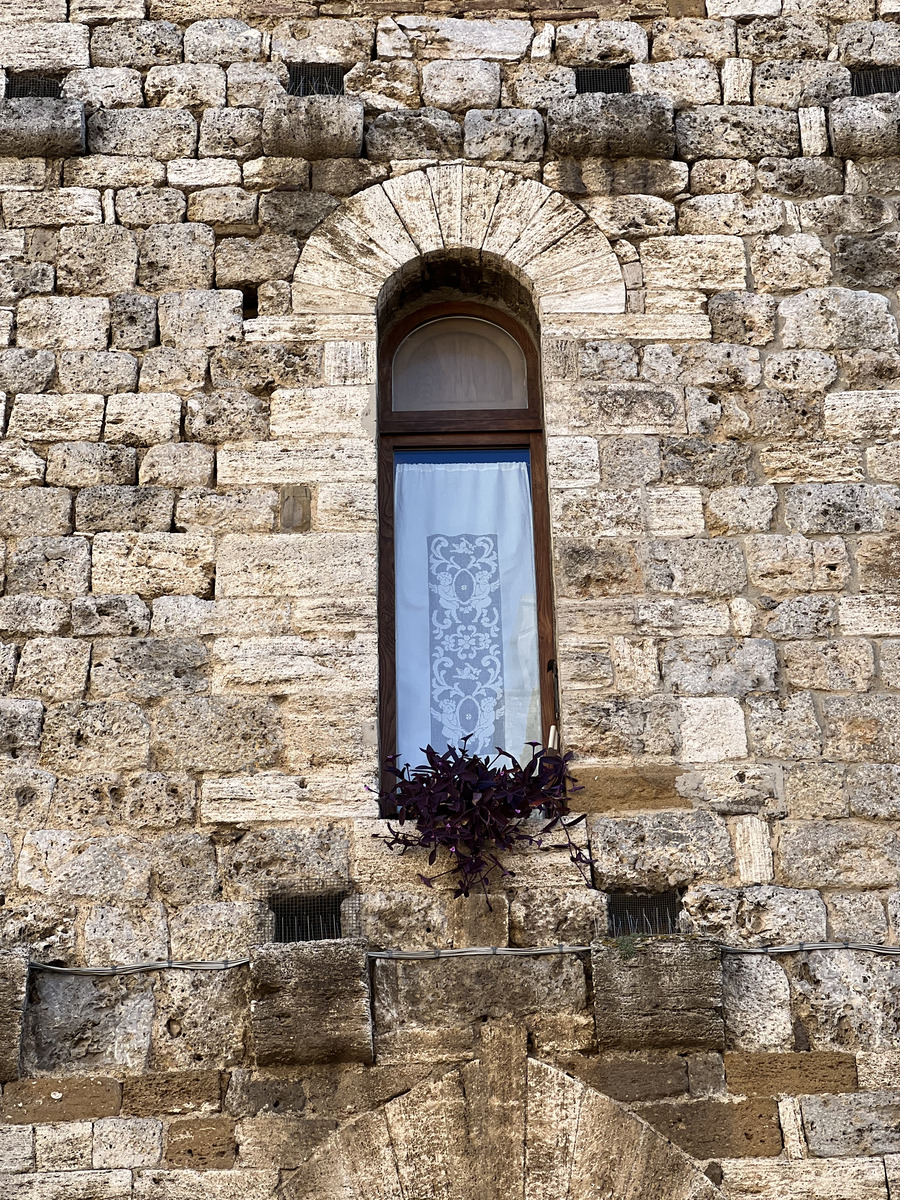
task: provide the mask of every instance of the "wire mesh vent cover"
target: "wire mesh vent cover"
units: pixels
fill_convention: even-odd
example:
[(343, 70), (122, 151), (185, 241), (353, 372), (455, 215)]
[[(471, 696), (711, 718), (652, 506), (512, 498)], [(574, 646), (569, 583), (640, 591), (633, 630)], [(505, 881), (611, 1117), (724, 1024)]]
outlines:
[(344, 91), (344, 77), (346, 69), (341, 65), (321, 64), (289, 64), (289, 73), (288, 94), (295, 96), (326, 95), (342, 95)]
[(852, 96), (864, 96), (881, 93), (893, 93), (900, 92), (900, 68), (883, 68), (885, 69), (861, 70), (851, 72), (852, 82)]
[(6, 95), (7, 99), (32, 98), (48, 98), (57, 99), (61, 97), (62, 79), (54, 76), (31, 73), (33, 74), (8, 75)]
[(630, 80), (630, 71), (628, 65), (606, 68), (575, 68), (577, 94), (598, 93), (627, 93), (631, 91)]
[(681, 897), (676, 890), (653, 894), (622, 893), (611, 892), (608, 898), (608, 936), (652, 936), (673, 935), (680, 932), (679, 918), (682, 910)]
[(297, 894), (281, 894), (269, 897), (269, 940), (278, 943), (291, 943), (340, 939), (353, 933), (347, 926), (355, 924), (347, 908), (353, 906), (353, 897), (346, 889), (316, 892), (304, 892)]

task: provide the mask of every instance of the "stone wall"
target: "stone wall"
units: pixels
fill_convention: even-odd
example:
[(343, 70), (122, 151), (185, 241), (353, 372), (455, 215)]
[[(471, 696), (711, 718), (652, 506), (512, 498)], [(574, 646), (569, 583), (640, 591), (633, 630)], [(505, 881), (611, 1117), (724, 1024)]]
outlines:
[[(0, 539), (0, 817), (0, 1022), (5, 1032), (0, 1165), (22, 1197), (267, 1197), (340, 1123), (477, 1054), (482, 1021), (513, 1017), (528, 1031), (530, 1051), (630, 1105), (739, 1195), (885, 1198), (897, 1159), (900, 965), (857, 950), (723, 958), (714, 1038), (678, 1022), (650, 1042), (614, 1022), (596, 997), (622, 995), (624, 967), (595, 955), (366, 963), (366, 949), (589, 944), (603, 928), (609, 891), (681, 889), (687, 933), (736, 948), (836, 939), (895, 945), (900, 937), (900, 364), (896, 290), (900, 276), (900, 98), (851, 96), (853, 71), (900, 65), (900, 8), (888, 0), (668, 0), (494, 4), (192, 0), (6, 0), (0, 7)], [(490, 907), (421, 885), (420, 864), (373, 841), (377, 735), (375, 396), (378, 329), (392, 285), (428, 256), (481, 261), (530, 293), (541, 328), (564, 743), (575, 752), (595, 876), (588, 890), (564, 853), (519, 856)], [(326, 959), (268, 946), (267, 895), (311, 883), (358, 895), (348, 939)], [(32, 970), (22, 1022), (24, 958), (67, 966), (250, 958), (249, 967), (92, 977)], [(289, 63), (348, 67), (343, 97), (289, 97)], [(629, 95), (576, 95), (577, 67), (630, 64)], [(3, 98), (18, 74), (62, 76), (61, 100)]]

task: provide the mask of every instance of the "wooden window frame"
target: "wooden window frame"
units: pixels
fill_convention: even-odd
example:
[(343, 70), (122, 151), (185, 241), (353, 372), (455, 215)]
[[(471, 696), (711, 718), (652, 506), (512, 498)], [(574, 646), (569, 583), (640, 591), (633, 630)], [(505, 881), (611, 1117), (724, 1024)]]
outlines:
[[(471, 302), (453, 302), (420, 307), (390, 328), (381, 341), (379, 375), (378, 494), (379, 501), (378, 572), (379, 679), (379, 740), (382, 761), (396, 752), (396, 652), (394, 530), (394, 451), (421, 450), (525, 450), (529, 451), (535, 563), (542, 736), (545, 744), (552, 726), (559, 727), (559, 703), (556, 676), (555, 631), (550, 543), (550, 524), (545, 445), (541, 416), (540, 361), (535, 342), (524, 326), (501, 310)], [(405, 412), (391, 412), (392, 366), (398, 346), (411, 332), (433, 320), (452, 316), (468, 316), (494, 323), (512, 336), (526, 355), (529, 406), (525, 409)]]

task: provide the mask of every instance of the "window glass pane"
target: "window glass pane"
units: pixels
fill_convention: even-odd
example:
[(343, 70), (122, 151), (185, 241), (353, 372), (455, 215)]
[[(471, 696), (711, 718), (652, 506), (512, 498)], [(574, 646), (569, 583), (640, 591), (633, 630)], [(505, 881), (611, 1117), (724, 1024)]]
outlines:
[(395, 528), (397, 753), (414, 767), (425, 760), (420, 750), (430, 743), (440, 751), (470, 735), (469, 750), (491, 755), (496, 745), (520, 757), (528, 741), (540, 739), (539, 665), (532, 508), (528, 451), (454, 452), (399, 452), (395, 454)]
[(528, 409), (526, 359), (518, 342), (502, 329), (486, 321), (471, 318), (447, 317), (427, 323), (406, 337), (396, 352), (393, 365), (392, 405), (394, 411), (423, 411), (489, 409)]

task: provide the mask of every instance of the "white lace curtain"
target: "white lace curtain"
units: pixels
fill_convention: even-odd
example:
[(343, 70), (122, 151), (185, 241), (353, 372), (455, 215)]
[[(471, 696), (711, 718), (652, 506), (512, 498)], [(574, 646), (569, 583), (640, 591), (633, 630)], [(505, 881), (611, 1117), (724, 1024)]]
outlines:
[(489, 755), (497, 745), (519, 757), (528, 741), (541, 739), (533, 526), (528, 454), (524, 452), (408, 452), (395, 455), (395, 528), (397, 749), (401, 760), (414, 766), (425, 760), (420, 750), (429, 743), (441, 751), (469, 736), (468, 749)]

